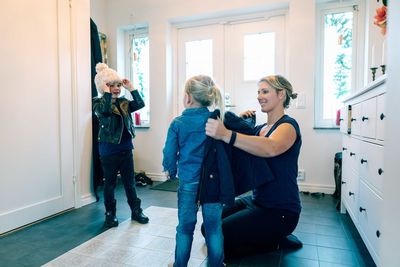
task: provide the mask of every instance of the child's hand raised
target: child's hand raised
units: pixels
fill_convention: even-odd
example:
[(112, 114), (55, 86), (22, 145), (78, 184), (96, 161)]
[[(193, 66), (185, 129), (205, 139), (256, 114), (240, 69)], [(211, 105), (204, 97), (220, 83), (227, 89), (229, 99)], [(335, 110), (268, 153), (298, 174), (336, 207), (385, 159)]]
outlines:
[(107, 83), (104, 83), (103, 87), (102, 85), (102, 90), (107, 93), (110, 93), (110, 91), (111, 93), (110, 88)]
[(125, 79), (122, 80), (122, 84), (124, 88), (130, 91), (133, 91), (134, 89), (134, 87), (129, 80), (125, 78)]

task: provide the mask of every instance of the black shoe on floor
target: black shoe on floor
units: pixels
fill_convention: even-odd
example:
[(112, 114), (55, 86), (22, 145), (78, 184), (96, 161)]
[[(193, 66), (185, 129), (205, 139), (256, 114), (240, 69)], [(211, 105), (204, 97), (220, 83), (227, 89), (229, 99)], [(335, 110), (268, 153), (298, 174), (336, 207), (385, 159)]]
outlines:
[(131, 216), (131, 220), (134, 220), (142, 224), (147, 224), (149, 222), (149, 218), (143, 214), (141, 207), (140, 209), (138, 209), (132, 212)]
[(303, 244), (302, 243), (295, 235), (291, 234), (284, 238), (279, 242), (278, 249), (297, 249), (302, 248)]
[(118, 220), (117, 217), (113, 214), (111, 213), (113, 212), (106, 212), (106, 216), (104, 224), (105, 227), (109, 228), (113, 227), (117, 227), (119, 223), (118, 224)]

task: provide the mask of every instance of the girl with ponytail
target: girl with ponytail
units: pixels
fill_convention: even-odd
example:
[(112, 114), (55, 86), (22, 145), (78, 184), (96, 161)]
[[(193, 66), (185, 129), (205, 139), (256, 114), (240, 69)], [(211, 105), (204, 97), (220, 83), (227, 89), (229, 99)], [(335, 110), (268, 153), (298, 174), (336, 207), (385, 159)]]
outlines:
[[(222, 97), (220, 91), (211, 77), (204, 75), (197, 75), (186, 81), (185, 88), (184, 105), (185, 109), (182, 114), (174, 119), (170, 125), (163, 151), (163, 167), (169, 178), (172, 179), (179, 177), (178, 200), (178, 223), (176, 237), (175, 260), (174, 267), (187, 266), (190, 255), (194, 231), (197, 220), (197, 214), (199, 207), (196, 202), (197, 193), (200, 179), (200, 172), (204, 154), (204, 150), (206, 139), (205, 126), (211, 113), (210, 110), (218, 108), (223, 115), (224, 111)], [(218, 267), (223, 266), (224, 257), (222, 227), (221, 228), (222, 203), (204, 203), (202, 206), (202, 211), (204, 226), (206, 230), (206, 240), (208, 255), (208, 262), (209, 266)]]

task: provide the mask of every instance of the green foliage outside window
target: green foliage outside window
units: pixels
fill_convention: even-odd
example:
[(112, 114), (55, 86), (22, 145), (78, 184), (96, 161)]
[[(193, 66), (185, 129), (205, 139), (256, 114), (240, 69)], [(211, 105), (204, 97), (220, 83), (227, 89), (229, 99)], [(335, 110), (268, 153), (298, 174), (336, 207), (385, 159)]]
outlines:
[(143, 48), (147, 46), (149, 41), (148, 37), (143, 37), (141, 38), (137, 38), (133, 39), (133, 48), (134, 50), (132, 54), (133, 54), (134, 60), (132, 60), (133, 64), (132, 65), (133, 69), (133, 73), (137, 75), (138, 86), (138, 90), (141, 96), (145, 98), (144, 89), (145, 91), (144, 76), (144, 71), (141, 64), (142, 56), (142, 52)]
[(334, 27), (339, 37), (340, 48), (335, 61), (335, 67), (334, 82), (336, 86), (336, 90), (335, 94), (337, 99), (346, 94), (350, 92), (351, 88), (350, 82), (351, 68), (351, 59), (352, 37), (352, 20), (351, 13), (339, 13), (335, 14), (330, 14), (325, 16), (325, 25), (330, 27)]

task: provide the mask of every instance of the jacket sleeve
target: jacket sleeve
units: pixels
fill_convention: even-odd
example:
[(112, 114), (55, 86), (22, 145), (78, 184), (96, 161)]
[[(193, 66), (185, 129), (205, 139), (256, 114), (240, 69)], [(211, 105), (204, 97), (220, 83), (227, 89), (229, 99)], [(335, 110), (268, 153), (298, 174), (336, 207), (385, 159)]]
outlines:
[(165, 144), (163, 151), (163, 167), (164, 171), (168, 171), (170, 178), (176, 178), (177, 172), (177, 163), (179, 155), (178, 133), (174, 122), (172, 122), (168, 130), (167, 138)]
[(224, 124), (227, 129), (248, 135), (254, 135), (255, 133), (255, 116), (250, 117), (245, 119), (238, 116), (232, 112), (229, 111), (225, 113), (224, 120)]
[(111, 100), (112, 99), (111, 94), (106, 92), (102, 97), (98, 98), (94, 98), (93, 103), (93, 109), (97, 117), (103, 117), (108, 116), (112, 113), (112, 109)]
[(144, 101), (143, 100), (138, 91), (139, 90), (132, 90), (131, 93), (133, 100), (132, 99), (129, 103), (129, 112), (131, 113), (140, 109), (144, 107), (145, 105)]

